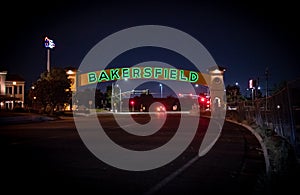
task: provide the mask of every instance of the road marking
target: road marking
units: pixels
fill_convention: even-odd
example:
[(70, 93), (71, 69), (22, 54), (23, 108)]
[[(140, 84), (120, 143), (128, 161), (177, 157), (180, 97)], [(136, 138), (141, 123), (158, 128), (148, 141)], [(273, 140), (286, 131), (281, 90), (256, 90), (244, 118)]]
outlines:
[[(201, 153), (200, 153), (190, 160), (183, 166), (165, 178), (153, 187), (148, 191), (144, 194), (149, 195), (150, 195), (155, 193), (172, 180), (180, 174), (189, 167), (201, 157), (205, 155), (211, 148), (218, 139), (219, 138), (221, 134), (218, 134), (217, 138), (214, 140), (213, 144), (212, 144), (205, 150)], [(219, 128), (223, 128), (222, 127), (218, 122)], [(211, 119), (213, 118), (209, 117), (207, 117)]]
[(189, 167), (201, 157), (198, 155), (195, 156), (195, 157), (190, 160), (183, 166), (165, 178), (153, 187), (148, 191), (144, 194), (149, 195), (150, 195), (155, 193), (168, 183), (180, 174), (186, 169)]

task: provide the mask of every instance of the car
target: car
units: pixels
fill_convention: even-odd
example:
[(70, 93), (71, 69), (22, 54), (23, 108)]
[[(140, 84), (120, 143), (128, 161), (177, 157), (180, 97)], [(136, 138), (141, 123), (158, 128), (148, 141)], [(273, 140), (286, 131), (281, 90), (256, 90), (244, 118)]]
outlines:
[(166, 110), (167, 109), (163, 106), (161, 105), (157, 107), (156, 110), (158, 112), (165, 112)]
[(230, 110), (237, 110), (237, 107), (235, 106), (228, 106), (227, 109)]
[(203, 94), (199, 95), (198, 100), (200, 108), (201, 111), (206, 110), (204, 111), (210, 110), (210, 106), (211, 108), (210, 104), (211, 104), (210, 100), (210, 96), (206, 95), (201, 95)]

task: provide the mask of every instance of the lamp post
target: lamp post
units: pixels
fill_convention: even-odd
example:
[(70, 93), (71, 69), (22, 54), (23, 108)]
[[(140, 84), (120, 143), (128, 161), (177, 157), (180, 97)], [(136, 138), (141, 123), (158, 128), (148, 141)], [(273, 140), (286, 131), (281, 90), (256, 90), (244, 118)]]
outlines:
[(33, 98), (33, 102), (32, 105), (33, 103), (32, 108), (34, 111), (36, 108), (35, 104), (36, 96), (34, 96)]
[(31, 103), (32, 110), (34, 106), (32, 105), (34, 105), (34, 101), (36, 97), (34, 96), (32, 98), (32, 95), (34, 95), (33, 91), (34, 91), (35, 87), (36, 86), (31, 86), (31, 99), (32, 100)]
[(162, 84), (159, 84), (160, 88), (160, 98), (164, 97), (163, 96), (163, 95), (162, 92), (163, 94), (162, 90), (162, 86), (163, 88)]
[(120, 84), (115, 85), (119, 88), (119, 110), (121, 113), (122, 109), (122, 96), (121, 89), (119, 85)]
[[(119, 112), (123, 111), (122, 110), (122, 96), (121, 89), (119, 85), (119, 84), (112, 83), (112, 97), (111, 95), (112, 109), (113, 111), (117, 111), (118, 107), (117, 109), (117, 99), (119, 103)], [(120, 93), (116, 93), (116, 88), (118, 88), (118, 92)]]
[(13, 81), (13, 88), (14, 86), (13, 91), (13, 110), (15, 107), (15, 95), (16, 91), (15, 93), (16, 85), (16, 81)]

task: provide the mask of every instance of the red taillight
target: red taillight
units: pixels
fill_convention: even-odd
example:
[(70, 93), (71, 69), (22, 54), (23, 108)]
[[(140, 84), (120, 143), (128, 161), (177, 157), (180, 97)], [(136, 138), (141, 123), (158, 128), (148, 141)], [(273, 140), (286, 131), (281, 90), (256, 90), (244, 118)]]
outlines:
[(163, 106), (159, 106), (155, 109), (159, 112), (162, 111), (165, 111), (165, 107)]

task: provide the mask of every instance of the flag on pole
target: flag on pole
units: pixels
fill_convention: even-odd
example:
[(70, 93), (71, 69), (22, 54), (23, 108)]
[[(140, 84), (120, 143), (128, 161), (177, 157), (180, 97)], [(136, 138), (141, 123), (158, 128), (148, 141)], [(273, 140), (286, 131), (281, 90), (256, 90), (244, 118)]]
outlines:
[(55, 43), (52, 41), (54, 40), (52, 40), (47, 37), (45, 37), (45, 47), (48, 48), (53, 49), (55, 47)]

